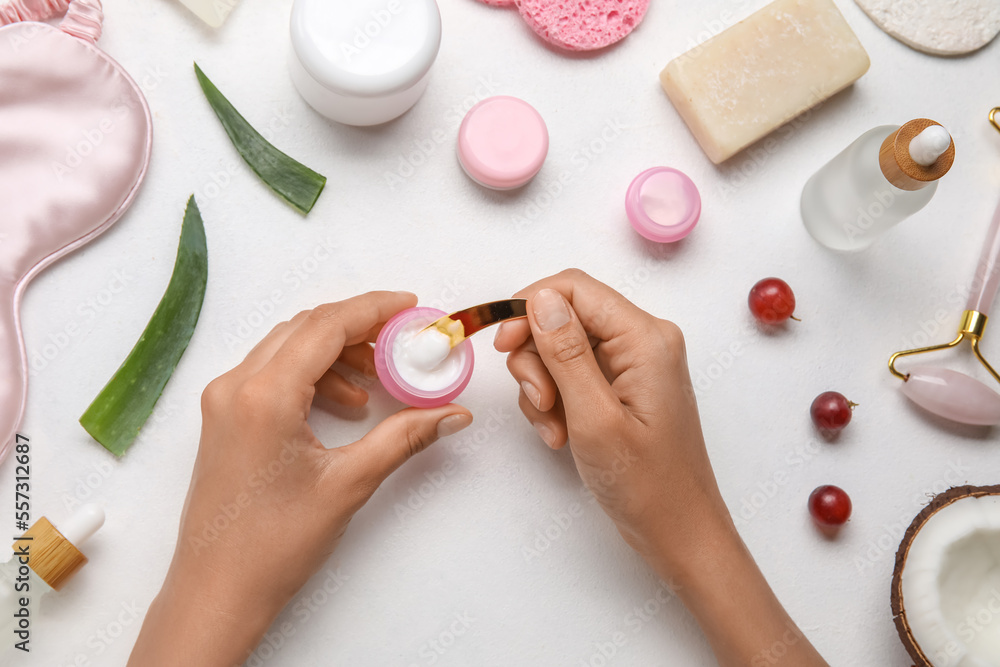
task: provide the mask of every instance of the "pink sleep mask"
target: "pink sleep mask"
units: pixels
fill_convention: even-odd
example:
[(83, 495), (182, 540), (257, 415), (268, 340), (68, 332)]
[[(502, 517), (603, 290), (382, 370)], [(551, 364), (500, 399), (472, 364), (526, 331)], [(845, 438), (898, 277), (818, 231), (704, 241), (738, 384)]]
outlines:
[[(57, 259), (94, 239), (122, 215), (134, 198), (146, 172), (151, 150), (152, 126), (148, 105), (138, 86), (120, 66), (93, 43), (100, 35), (103, 16), (99, 0), (19, 0), (0, 5), (0, 278), (0, 462), (7, 455), (23, 416), (27, 391), (28, 366), (19, 313), (20, 298), (31, 279)], [(66, 13), (59, 27), (37, 21)]]

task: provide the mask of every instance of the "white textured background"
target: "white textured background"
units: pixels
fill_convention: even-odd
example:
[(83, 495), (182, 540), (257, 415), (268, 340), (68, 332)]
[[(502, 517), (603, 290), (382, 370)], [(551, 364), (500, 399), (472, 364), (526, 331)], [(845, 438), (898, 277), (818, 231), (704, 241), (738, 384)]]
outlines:
[[(889, 581), (897, 538), (931, 491), (953, 483), (997, 482), (996, 434), (946, 425), (909, 406), (884, 365), (889, 353), (913, 343), (951, 338), (964, 304), (962, 297), (1000, 191), (1000, 138), (984, 118), (1000, 97), (994, 76), (1000, 44), (961, 60), (926, 57), (882, 34), (851, 1), (837, 1), (873, 58), (870, 73), (783, 136), (775, 153), (754, 159), (744, 153), (720, 168), (709, 164), (658, 86), (657, 74), (666, 62), (764, 1), (655, 1), (640, 29), (618, 46), (592, 57), (569, 57), (546, 49), (513, 10), (494, 9), (470, 0), (443, 0), (444, 39), (429, 89), (417, 106), (396, 122), (374, 129), (343, 128), (316, 115), (297, 95), (286, 73), (290, 1), (243, 0), (222, 30), (213, 33), (172, 0), (106, 0), (104, 48), (143, 85), (155, 120), (154, 156), (143, 190), (128, 214), (100, 239), (44, 272), (27, 291), (23, 312), (28, 352), (55, 356), (35, 363), (23, 431), (33, 442), (33, 519), (45, 514), (58, 523), (78, 501), (95, 500), (107, 506), (108, 524), (85, 548), (92, 562), (61, 594), (45, 601), (34, 628), (29, 665), (123, 665), (139, 627), (136, 621), (109, 643), (124, 605), (149, 606), (166, 569), (197, 444), (200, 392), (209, 380), (233, 366), (271, 325), (306, 307), (376, 288), (413, 290), (427, 304), (454, 309), (502, 297), (543, 276), (574, 265), (626, 292), (638, 305), (677, 322), (685, 330), (709, 447), (722, 490), (762, 568), (790, 612), (833, 665), (909, 666), (889, 616)], [(657, 582), (594, 504), (562, 531), (553, 518), (583, 499), (569, 451), (548, 452), (515, 408), (516, 387), (487, 336), (475, 341), (479, 368), (462, 400), (477, 416), (473, 427), (406, 464), (357, 517), (328, 567), (345, 581), (325, 602), (324, 572), (304, 587), (300, 604), (282, 618), (294, 633), (261, 665), (603, 665), (598, 649), (618, 631), (627, 639), (606, 665), (711, 665), (714, 659), (694, 622), (675, 599), (641, 621), (634, 610), (655, 599)], [(814, 243), (798, 220), (798, 196), (807, 176), (869, 127), (922, 116), (941, 120), (954, 134), (959, 158), (931, 204), (862, 255), (837, 256)], [(210, 253), (209, 287), (197, 332), (137, 445), (119, 462), (91, 440), (76, 421), (131, 348), (168, 284), (185, 201), (194, 191), (205, 219)], [(462, 110), (489, 93), (520, 96), (535, 105), (550, 126), (551, 150), (541, 174), (523, 191), (497, 195), (464, 177), (452, 152)], [(330, 178), (311, 216), (301, 218), (258, 181), (241, 162), (196, 85), (194, 59), (257, 128), (271, 127), (276, 145)], [(687, 240), (663, 253), (640, 240), (625, 223), (622, 197), (632, 176), (653, 165), (672, 165), (690, 173), (704, 196), (703, 220)], [(757, 331), (746, 309), (746, 294), (755, 281), (774, 274), (787, 280), (796, 291), (801, 322), (774, 336)], [(805, 507), (810, 490), (822, 483), (837, 483), (853, 496), (855, 516), (836, 541), (826, 541), (811, 526)], [(861, 404), (838, 444), (817, 444), (807, 413), (812, 397), (831, 388)], [(377, 390), (369, 407), (355, 414), (313, 416), (319, 433), (331, 446), (355, 439), (399, 406)], [(391, 189), (385, 175), (436, 133), (448, 138)], [(12, 527), (13, 466), (0, 467), (0, 521)], [(470, 628), (441, 655), (428, 642), (443, 639), (457, 614), (470, 618)], [(524, 552), (548, 529), (561, 534), (531, 559)], [(423, 492), (421, 509), (400, 518), (396, 506)], [(125, 289), (106, 292), (116, 274), (126, 276)], [(1000, 346), (988, 333), (984, 349), (998, 358)], [(557, 197), (545, 195), (563, 173), (566, 182)], [(623, 129), (607, 143), (600, 138), (608, 125)]]

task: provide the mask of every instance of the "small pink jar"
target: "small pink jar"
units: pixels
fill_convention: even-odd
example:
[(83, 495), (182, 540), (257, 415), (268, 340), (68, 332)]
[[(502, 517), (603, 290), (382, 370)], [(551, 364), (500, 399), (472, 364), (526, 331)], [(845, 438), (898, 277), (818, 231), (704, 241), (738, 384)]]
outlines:
[(473, 347), (468, 339), (452, 349), (445, 361), (431, 373), (416, 372), (403, 362), (405, 351), (401, 345), (422, 329), (448, 313), (434, 308), (416, 307), (399, 312), (385, 324), (376, 341), (374, 352), (376, 371), (381, 383), (393, 397), (413, 407), (430, 408), (447, 404), (459, 396), (469, 383), (474, 367)]
[(635, 230), (649, 240), (662, 243), (679, 241), (690, 233), (699, 220), (701, 212), (701, 199), (697, 187), (685, 173), (669, 167), (654, 167), (639, 174), (632, 182), (627, 191), (625, 204), (627, 217)]
[(466, 174), (481, 186), (497, 190), (510, 190), (524, 186), (540, 171), (548, 151), (549, 139), (546, 125), (538, 111), (525, 101), (511, 96), (495, 96), (483, 100), (470, 109), (460, 125), (457, 148), (459, 161)]

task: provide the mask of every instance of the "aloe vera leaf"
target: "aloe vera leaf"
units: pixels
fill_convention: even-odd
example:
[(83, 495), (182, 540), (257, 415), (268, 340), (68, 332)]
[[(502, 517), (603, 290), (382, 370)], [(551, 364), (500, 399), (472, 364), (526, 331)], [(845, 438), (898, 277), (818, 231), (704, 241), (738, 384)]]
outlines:
[(253, 128), (233, 106), (195, 63), (194, 68), (202, 89), (210, 105), (218, 117), (236, 149), (251, 168), (271, 189), (304, 215), (311, 210), (325, 186), (327, 178), (290, 157), (273, 146)]
[(91, 436), (116, 456), (122, 456), (135, 439), (148, 418), (188, 344), (196, 326), (203, 302), (207, 283), (208, 261), (204, 225), (193, 194), (187, 204), (174, 268), (168, 287), (144, 331), (126, 359), (78, 421)]

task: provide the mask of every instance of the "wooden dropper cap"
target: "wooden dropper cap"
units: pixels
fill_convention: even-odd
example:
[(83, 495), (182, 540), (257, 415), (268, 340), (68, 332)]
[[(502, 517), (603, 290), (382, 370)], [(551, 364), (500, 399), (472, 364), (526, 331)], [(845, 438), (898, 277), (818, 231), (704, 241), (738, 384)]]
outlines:
[(99, 529), (104, 521), (103, 509), (93, 503), (81, 507), (64, 525), (64, 532), (60, 532), (45, 516), (41, 518), (15, 542), (14, 547), (16, 555), (27, 545), (28, 553), (28, 565), (46, 584), (58, 591), (89, 560), (75, 545), (83, 542)]
[(945, 151), (928, 167), (915, 162), (910, 153), (910, 144), (913, 139), (927, 128), (941, 123), (928, 119), (915, 119), (905, 124), (888, 136), (881, 146), (879, 160), (882, 173), (891, 184), (900, 189), (910, 191), (918, 190), (939, 179), (949, 171), (954, 161), (955, 148), (953, 139)]
[(52, 525), (48, 518), (42, 517), (14, 544), (15, 548), (27, 544), (29, 550), (28, 565), (39, 577), (55, 590), (59, 590), (87, 561), (86, 557)]

